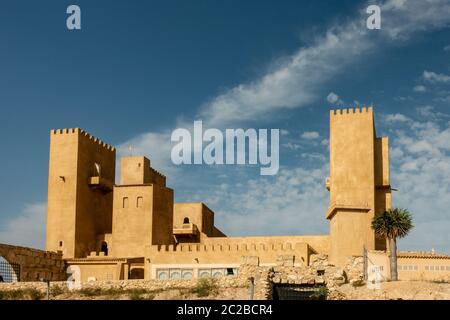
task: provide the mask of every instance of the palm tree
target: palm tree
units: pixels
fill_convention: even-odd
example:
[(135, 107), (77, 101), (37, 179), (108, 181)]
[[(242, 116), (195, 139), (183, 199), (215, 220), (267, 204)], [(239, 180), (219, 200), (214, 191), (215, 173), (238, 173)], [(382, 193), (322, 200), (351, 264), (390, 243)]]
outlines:
[(397, 238), (405, 237), (413, 227), (412, 221), (412, 217), (408, 210), (396, 208), (395, 209), (391, 209), (379, 214), (375, 215), (372, 221), (372, 228), (376, 234), (389, 240), (390, 248), (390, 252), (391, 280), (395, 281), (398, 280), (397, 267)]

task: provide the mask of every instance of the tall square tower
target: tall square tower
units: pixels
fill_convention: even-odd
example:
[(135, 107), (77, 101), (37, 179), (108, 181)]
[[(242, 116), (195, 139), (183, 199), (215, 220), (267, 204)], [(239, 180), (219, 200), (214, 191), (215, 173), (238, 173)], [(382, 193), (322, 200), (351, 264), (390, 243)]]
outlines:
[(330, 117), (330, 176), (327, 180), (327, 188), (330, 192), (330, 200), (327, 217), (330, 221), (330, 235), (331, 239), (330, 260), (337, 265), (344, 265), (348, 256), (363, 254), (363, 248), (372, 249), (385, 249), (385, 239), (378, 239), (371, 228), (371, 224), (374, 214), (390, 208), (391, 204), (389, 174), (388, 138), (377, 138), (375, 129), (373, 107), (360, 109), (331, 110)]
[(92, 251), (98, 250), (98, 236), (112, 232), (112, 211), (113, 197), (112, 193), (115, 176), (115, 167), (116, 149), (108, 145), (84, 131), (79, 129), (63, 129), (61, 130), (52, 130), (50, 134), (50, 147), (47, 226), (46, 249), (50, 251), (63, 251), (63, 258), (79, 258), (86, 257)]

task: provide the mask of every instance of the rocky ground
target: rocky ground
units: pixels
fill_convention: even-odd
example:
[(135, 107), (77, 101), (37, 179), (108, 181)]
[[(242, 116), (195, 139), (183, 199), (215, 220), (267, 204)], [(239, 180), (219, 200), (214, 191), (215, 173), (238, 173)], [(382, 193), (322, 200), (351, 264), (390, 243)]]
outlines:
[(394, 282), (382, 282), (379, 289), (370, 289), (365, 286), (355, 287), (349, 284), (345, 284), (332, 291), (329, 298), (340, 300), (450, 300), (450, 283), (443, 283), (423, 281), (398, 281)]
[[(55, 290), (51, 291), (51, 299), (54, 300), (189, 300), (206, 299), (229, 300), (244, 300), (248, 299), (248, 289), (243, 287), (230, 288), (210, 287), (204, 288), (185, 288), (156, 290), (152, 291), (140, 289), (123, 290), (117, 289), (103, 290), (87, 289), (79, 291)], [(370, 289), (365, 286), (356, 287), (349, 284), (345, 284), (331, 290), (327, 299), (334, 300), (450, 300), (450, 283), (442, 283), (422, 281), (398, 281), (396, 282), (386, 282), (381, 284), (379, 289)], [(36, 290), (26, 289), (27, 290), (17, 291), (13, 294), (5, 295), (5, 292), (0, 292), (0, 299), (12, 299), (16, 300), (25, 299), (45, 299), (45, 294)]]

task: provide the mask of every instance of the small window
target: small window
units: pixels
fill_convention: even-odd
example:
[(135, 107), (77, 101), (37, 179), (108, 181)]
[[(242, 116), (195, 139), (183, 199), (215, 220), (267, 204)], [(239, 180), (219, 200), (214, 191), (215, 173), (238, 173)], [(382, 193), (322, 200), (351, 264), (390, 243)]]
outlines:
[(234, 273), (234, 269), (232, 268), (227, 268), (227, 276), (234, 276), (235, 274)]
[(442, 271), (446, 270), (445, 269), (445, 266), (441, 266), (440, 269)]
[(128, 208), (128, 197), (124, 197), (123, 200), (123, 208)]
[(411, 271), (413, 270), (413, 266), (411, 265), (407, 268)]
[(418, 271), (416, 270), (418, 270), (418, 266), (416, 266), (418, 265), (414, 266), (414, 270)]
[(185, 217), (183, 221), (183, 224), (189, 224), (190, 222), (189, 218), (187, 217)]
[(63, 245), (63, 241), (60, 241), (59, 243), (59, 247), (62, 247)]
[(101, 245), (101, 252), (104, 252), (105, 256), (108, 256), (108, 246), (106, 242), (104, 240)]
[(425, 270), (428, 271), (429, 270), (429, 266), (425, 266)]
[(143, 197), (138, 197), (137, 200), (137, 208), (141, 208), (143, 205)]

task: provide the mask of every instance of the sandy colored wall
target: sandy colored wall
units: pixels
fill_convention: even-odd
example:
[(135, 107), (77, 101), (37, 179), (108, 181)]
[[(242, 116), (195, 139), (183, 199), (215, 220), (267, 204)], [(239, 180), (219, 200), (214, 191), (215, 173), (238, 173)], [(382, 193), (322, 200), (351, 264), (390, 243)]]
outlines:
[(88, 184), (89, 178), (95, 174), (95, 162), (101, 165), (101, 176), (113, 183), (115, 175), (115, 149), (80, 129), (64, 129), (62, 130), (52, 130), (50, 134), (50, 154), (49, 167), (47, 231), (46, 248), (50, 251), (62, 251), (65, 258), (86, 256), (91, 251), (96, 249), (96, 238), (99, 233), (111, 232), (112, 214), (112, 195), (90, 188)]
[(348, 256), (359, 256), (363, 255), (364, 244), (367, 238), (369, 238), (373, 233), (365, 227), (367, 223), (367, 217), (365, 212), (355, 211), (348, 210), (348, 211), (341, 210), (338, 214), (336, 214), (330, 222), (331, 248), (330, 253), (331, 251), (330, 261), (340, 266), (344, 265)]
[(78, 267), (80, 274), (80, 282), (87, 282), (91, 278), (95, 278), (97, 281), (118, 280), (122, 278), (121, 275), (122, 271), (121, 266), (116, 263), (112, 262), (110, 263), (103, 263), (95, 265), (93, 264), (70, 264), (74, 267)]
[(374, 207), (375, 180), (374, 163), (375, 159), (374, 150), (374, 141), (375, 137), (373, 111), (371, 107), (367, 110), (364, 109), (360, 111), (351, 109), (347, 110), (336, 110), (336, 115), (333, 110), (330, 115), (330, 180), (331, 184), (330, 193), (330, 204), (370, 206)]
[[(330, 262), (343, 266), (348, 256), (361, 255), (364, 246), (369, 249), (376, 249), (375, 235), (371, 227), (371, 222), (376, 209), (376, 174), (381, 182), (389, 180), (387, 164), (388, 157), (387, 150), (387, 140), (381, 139), (376, 139), (375, 132), (373, 108), (356, 109), (332, 110), (330, 114), (330, 177), (328, 182), (330, 193), (330, 208), (326, 215), (330, 222), (330, 235), (331, 241)], [(378, 203), (382, 202), (380, 194)]]
[[(152, 243), (152, 225), (153, 203), (153, 185), (147, 186), (116, 186), (114, 189), (114, 207), (113, 222), (112, 243), (110, 247), (110, 256), (119, 257), (139, 257), (143, 256), (146, 246)], [(143, 198), (142, 207), (137, 207), (138, 196)], [(123, 208), (124, 198), (128, 198), (128, 206)]]
[(58, 253), (22, 247), (3, 244), (0, 244), (0, 256), (4, 258), (9, 263), (20, 264), (20, 275), (16, 274), (17, 280), (26, 282), (33, 281), (39, 281), (43, 279), (54, 281), (66, 280), (66, 270), (65, 263), (62, 259), (62, 254)]
[[(152, 237), (151, 244), (174, 244), (173, 231), (173, 219), (174, 201), (173, 190), (169, 188), (153, 185), (153, 208), (152, 215), (153, 219), (152, 226)], [(142, 256), (145, 254), (145, 250), (143, 250), (140, 256)]]
[(275, 245), (271, 245), (262, 243), (256, 244), (242, 244), (221, 242), (223, 244), (180, 244), (176, 246), (152, 246), (148, 247), (145, 261), (145, 272), (146, 280), (154, 277), (156, 268), (186, 268), (190, 269), (207, 268), (233, 268), (240, 265), (246, 259), (250, 259), (252, 264), (273, 266), (280, 265), (289, 265), (294, 266), (309, 265), (309, 259), (310, 249), (307, 243), (279, 243)]
[(115, 165), (116, 151), (111, 147), (106, 147), (95, 138), (85, 133), (81, 133), (79, 140), (78, 165), (77, 202), (76, 235), (75, 236), (76, 245), (75, 252), (75, 257), (84, 257), (97, 249), (97, 238), (98, 234), (112, 233), (112, 216), (113, 196), (112, 191), (106, 192), (91, 188), (88, 183), (90, 177), (95, 175), (95, 163), (99, 164), (101, 168), (101, 177), (113, 183), (115, 178)]
[(198, 203), (174, 203), (174, 214), (173, 223), (177, 228), (181, 228), (183, 224), (184, 218), (189, 218), (190, 223), (197, 225), (199, 231), (210, 237), (214, 237), (218, 234), (215, 232), (214, 223), (214, 212), (202, 203), (200, 202)]
[[(397, 268), (399, 280), (421, 280), (438, 281), (450, 279), (450, 256), (444, 257), (434, 256), (428, 255), (428, 257), (422, 256), (405, 256), (404, 254), (400, 254), (397, 259)], [(390, 278), (390, 264), (389, 253), (378, 251), (368, 253), (369, 266), (372, 265), (382, 266), (381, 270), (384, 281), (385, 280)]]
[(203, 244), (239, 244), (256, 245), (263, 244), (268, 247), (272, 246), (283, 245), (287, 243), (307, 243), (313, 253), (319, 253), (328, 254), (330, 249), (330, 239), (328, 235), (306, 235), (304, 236), (265, 236), (243, 237), (229, 237), (223, 238), (219, 237), (215, 238), (205, 238)]

